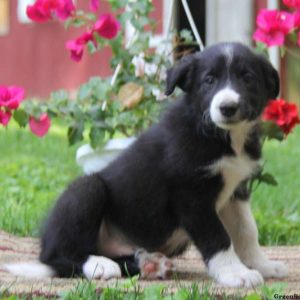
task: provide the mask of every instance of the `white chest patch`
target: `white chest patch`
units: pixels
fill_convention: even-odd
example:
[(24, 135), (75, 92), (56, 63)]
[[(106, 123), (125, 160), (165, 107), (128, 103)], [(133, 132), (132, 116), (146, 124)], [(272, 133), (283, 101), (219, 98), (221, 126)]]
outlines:
[(220, 193), (216, 202), (216, 207), (217, 213), (225, 205), (230, 198), (237, 187), (240, 183), (254, 174), (257, 169), (259, 165), (259, 161), (251, 159), (244, 151), (244, 147), (247, 135), (249, 131), (253, 124), (246, 123), (248, 124), (241, 124), (238, 128), (230, 132), (231, 138), (231, 145), (236, 155), (232, 156), (224, 156), (219, 160), (214, 163), (210, 168), (211, 174), (215, 175), (217, 174), (221, 174), (223, 179), (224, 186)]

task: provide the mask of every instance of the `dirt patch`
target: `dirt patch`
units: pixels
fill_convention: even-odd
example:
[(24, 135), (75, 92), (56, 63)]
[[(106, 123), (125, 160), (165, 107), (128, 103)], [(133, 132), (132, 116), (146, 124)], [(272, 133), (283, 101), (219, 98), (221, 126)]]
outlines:
[[(79, 279), (68, 279), (52, 278), (40, 280), (15, 277), (5, 271), (1, 266), (1, 264), (12, 262), (37, 260), (39, 249), (39, 243), (37, 239), (31, 238), (22, 238), (0, 231), (0, 287), (0, 291), (8, 291), (9, 293), (47, 295), (58, 295), (71, 289), (78, 285)], [(193, 282), (211, 282), (207, 276), (205, 268), (200, 256), (193, 245), (185, 254), (174, 260), (176, 266), (178, 271), (176, 274), (176, 280), (167, 280), (158, 282), (168, 286), (172, 290), (177, 289), (179, 280), (181, 285), (189, 285)], [(281, 247), (267, 247), (262, 249), (270, 259), (283, 261), (289, 266), (289, 276), (282, 281), (276, 280), (267, 280), (267, 285), (277, 282), (282, 282), (286, 283), (286, 287), (285, 294), (292, 295), (296, 293), (300, 295), (300, 246), (287, 247), (286, 245)], [(253, 291), (250, 289), (230, 289), (222, 288), (212, 284), (211, 289), (219, 294), (224, 292), (228, 294), (237, 293), (245, 294)], [(100, 280), (95, 281), (98, 288), (116, 285), (116, 280), (110, 280), (106, 281)], [(157, 282), (153, 281), (141, 281), (138, 283), (143, 287)], [(122, 284), (123, 279), (117, 281)]]

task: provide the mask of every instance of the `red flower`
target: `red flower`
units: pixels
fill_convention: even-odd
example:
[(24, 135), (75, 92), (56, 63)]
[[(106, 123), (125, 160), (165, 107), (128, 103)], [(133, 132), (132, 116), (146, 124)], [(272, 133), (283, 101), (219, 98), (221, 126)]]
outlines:
[(0, 107), (5, 107), (10, 110), (14, 110), (18, 108), (20, 104), (23, 100), (24, 98), (25, 92), (23, 88), (12, 86), (8, 86), (10, 87), (0, 87)]
[(272, 121), (276, 123), (286, 135), (290, 133), (293, 128), (298, 124), (300, 123), (300, 120), (298, 114), (298, 109), (296, 104), (286, 102), (286, 101), (282, 99), (277, 99), (279, 100), (270, 100), (268, 105), (265, 109), (263, 113), (263, 120), (268, 121)]
[(35, 118), (31, 116), (29, 120), (29, 126), (32, 132), (33, 133), (39, 137), (43, 137), (48, 131), (51, 125), (51, 120), (46, 113), (43, 113), (40, 117), (39, 119), (35, 119)]
[(287, 6), (293, 8), (300, 9), (300, 0), (283, 0), (283, 3)]
[(0, 124), (4, 125), (2, 126), (7, 126), (7, 125), (9, 122), (11, 117), (11, 113), (9, 112), (4, 111), (0, 110)]
[(66, 42), (66, 48), (71, 51), (71, 57), (74, 61), (79, 62), (82, 58), (84, 50), (84, 46), (90, 41), (94, 42), (95, 43), (93, 36), (93, 31), (89, 31), (84, 33), (76, 39), (74, 40), (70, 40)]
[(99, 6), (99, 0), (90, 0), (89, 6), (90, 10), (96, 12), (98, 10)]
[(256, 21), (258, 28), (255, 32), (253, 36), (254, 40), (262, 42), (269, 46), (279, 45), (283, 45), (285, 37), (285, 35), (289, 33), (294, 27), (294, 15), (290, 13), (282, 11), (275, 10), (271, 10), (261, 9), (257, 17)]
[(105, 14), (101, 16), (95, 24), (94, 27), (94, 31), (96, 31), (99, 35), (101, 37), (108, 39), (112, 39), (116, 37), (120, 28), (121, 27), (119, 22), (113, 15), (109, 14)]
[(32, 5), (27, 6), (27, 16), (32, 20), (36, 22), (44, 22), (48, 21), (53, 18), (51, 16), (56, 15), (59, 19), (64, 20), (68, 18), (75, 10), (75, 7), (72, 0), (36, 0), (36, 2)]

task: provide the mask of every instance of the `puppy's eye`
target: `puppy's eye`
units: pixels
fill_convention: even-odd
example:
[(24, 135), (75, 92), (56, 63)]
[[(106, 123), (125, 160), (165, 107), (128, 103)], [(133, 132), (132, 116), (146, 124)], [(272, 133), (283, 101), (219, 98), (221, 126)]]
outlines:
[(250, 83), (252, 82), (254, 78), (252, 74), (248, 72), (243, 72), (241, 75), (242, 78), (245, 83)]
[(213, 85), (216, 81), (216, 79), (213, 75), (209, 75), (205, 77), (204, 82), (209, 85)]

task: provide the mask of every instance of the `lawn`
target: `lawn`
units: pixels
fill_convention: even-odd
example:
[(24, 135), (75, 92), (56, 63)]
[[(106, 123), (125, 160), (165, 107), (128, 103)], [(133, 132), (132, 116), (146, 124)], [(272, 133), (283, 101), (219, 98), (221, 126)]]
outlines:
[[(69, 147), (65, 138), (66, 132), (66, 127), (57, 124), (52, 127), (50, 134), (41, 139), (34, 136), (27, 130), (19, 129), (13, 125), (8, 129), (0, 128), (0, 146), (1, 150), (0, 163), (0, 229), (22, 236), (30, 235), (37, 236), (39, 231), (40, 223), (55, 200), (67, 183), (82, 173), (75, 163), (75, 157), (76, 147)], [(256, 189), (253, 196), (253, 210), (259, 226), (261, 244), (265, 245), (288, 244), (300, 244), (300, 189), (299, 185), (300, 169), (298, 165), (300, 154), (300, 127), (282, 143), (268, 142), (263, 150), (266, 161), (266, 170), (275, 175), (279, 185), (278, 187), (267, 186), (263, 184)]]

